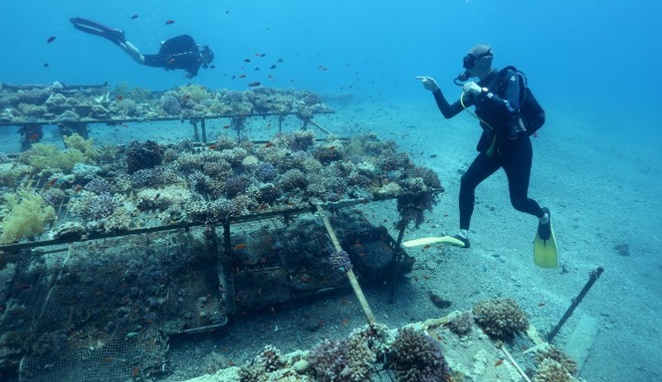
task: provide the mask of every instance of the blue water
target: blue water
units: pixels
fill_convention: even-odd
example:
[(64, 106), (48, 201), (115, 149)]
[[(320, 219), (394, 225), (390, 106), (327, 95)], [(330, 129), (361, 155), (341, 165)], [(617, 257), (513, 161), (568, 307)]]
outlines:
[[(460, 91), (451, 82), (462, 70), (462, 58), (470, 47), (480, 42), (492, 45), (496, 66), (515, 65), (526, 73), (538, 99), (548, 111), (549, 121), (560, 120), (558, 113), (572, 111), (579, 118), (594, 122), (581, 125), (594, 130), (596, 140), (609, 133), (630, 137), (622, 145), (645, 144), (642, 161), (646, 161), (662, 142), (662, 123), (658, 120), (662, 97), (659, 86), (662, 81), (662, 47), (660, 43), (662, 6), (658, 0), (602, 1), (463, 0), (390, 2), (367, 0), (337, 0), (325, 2), (311, 0), (173, 1), (140, 0), (90, 1), (2, 0), (0, 31), (0, 82), (19, 84), (45, 84), (58, 81), (68, 84), (124, 83), (164, 90), (190, 82), (181, 71), (172, 72), (138, 65), (110, 41), (76, 31), (67, 19), (82, 16), (125, 31), (127, 38), (144, 53), (157, 53), (160, 41), (184, 33), (192, 35), (201, 45), (208, 45), (215, 51), (215, 69), (202, 69), (193, 82), (215, 89), (245, 90), (251, 81), (259, 81), (268, 86), (302, 88), (325, 93), (352, 94), (359, 100), (405, 105), (419, 100), (434, 108), (429, 94), (413, 78), (417, 75), (433, 75), (450, 99)], [(659, 190), (646, 190), (645, 195), (659, 195)], [(638, 223), (636, 229), (650, 229)], [(599, 164), (609, 166), (609, 158)], [(233, 78), (246, 73), (246, 79)], [(47, 44), (49, 36), (57, 37)]]
[[(81, 84), (126, 81), (132, 85), (167, 88), (188, 82), (181, 74), (137, 65), (111, 42), (76, 31), (67, 20), (73, 16), (85, 17), (126, 31), (127, 38), (144, 53), (156, 53), (160, 41), (179, 34), (189, 33), (201, 44), (208, 44), (216, 53), (216, 70), (202, 70), (195, 82), (214, 88), (245, 89), (248, 82), (255, 80), (277, 87), (297, 86), (319, 91), (351, 92), (357, 95), (392, 100), (426, 97), (412, 78), (423, 73), (433, 76), (452, 90), (451, 79), (461, 71), (461, 60), (467, 49), (477, 43), (488, 43), (494, 48), (496, 66), (513, 64), (523, 69), (541, 96), (581, 100), (610, 107), (649, 108), (659, 104), (660, 96), (655, 87), (662, 78), (658, 65), (662, 52), (654, 37), (660, 34), (661, 5), (653, 0), (640, 0), (633, 3), (591, 0), (579, 2), (564, 0), (554, 2), (465, 0), (392, 2), (339, 0), (328, 2), (296, 0), (266, 1), (205, 1), (181, 2), (146, 0), (138, 1), (117, 0), (92, 4), (86, 0), (68, 0), (57, 6), (42, 0), (4, 0), (0, 28), (3, 44), (0, 65), (0, 80), (13, 83), (48, 83), (54, 81)], [(267, 69), (279, 58), (285, 60), (275, 70)], [(232, 80), (231, 75), (248, 74), (245, 80)], [(257, 60), (254, 53), (266, 53), (266, 57)], [(51, 44), (45, 43), (49, 36), (57, 36)], [(175, 24), (165, 25), (167, 19), (175, 19)], [(253, 60), (249, 65), (242, 61), (246, 58)], [(273, 74), (273, 83), (266, 77)]]

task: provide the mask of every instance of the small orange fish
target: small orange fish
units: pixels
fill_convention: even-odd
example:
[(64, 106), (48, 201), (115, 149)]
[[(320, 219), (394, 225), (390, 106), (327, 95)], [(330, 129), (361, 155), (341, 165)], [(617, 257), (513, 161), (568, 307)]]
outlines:
[(53, 42), (56, 38), (55, 36), (51, 36), (47, 39), (47, 43), (49, 43), (49, 44)]
[(74, 191), (75, 193), (80, 192), (83, 188), (84, 187), (80, 185), (76, 185), (73, 189), (73, 193)]
[(171, 19), (167, 20), (165, 22), (166, 25), (170, 25), (174, 23), (175, 21)]
[(238, 250), (243, 249), (247, 247), (247, 245), (243, 243), (239, 244), (238, 244), (232, 248), (235, 250)]
[(50, 186), (56, 185), (54, 184), (57, 182), (58, 178), (54, 178), (50, 180), (49, 180), (47, 184)]
[(212, 144), (207, 147), (210, 149), (214, 150), (218, 147), (217, 146), (216, 144)]

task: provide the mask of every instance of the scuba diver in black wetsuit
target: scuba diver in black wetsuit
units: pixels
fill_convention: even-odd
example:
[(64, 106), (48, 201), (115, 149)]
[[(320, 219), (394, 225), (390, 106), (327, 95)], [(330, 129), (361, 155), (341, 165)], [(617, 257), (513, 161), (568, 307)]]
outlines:
[[(505, 170), (508, 181), (511, 203), (516, 210), (536, 216), (539, 220), (538, 234), (548, 238), (551, 232), (550, 215), (549, 209), (540, 207), (538, 203), (528, 197), (528, 191), (532, 161), (532, 143), (520, 116), (520, 83), (518, 73), (514, 70), (506, 69), (505, 76), (492, 67), (493, 52), (488, 45), (477, 45), (471, 49), (464, 58), (463, 67), (467, 70), (454, 81), (459, 85), (471, 77), (477, 77), (479, 82), (464, 82), (462, 97), (452, 104), (448, 103), (434, 79), (426, 76), (418, 77), (426, 89), (432, 91), (437, 104), (444, 117), (448, 119), (454, 117), (469, 106), (475, 106), (475, 112), (483, 131), (476, 150), (480, 152), (462, 177), (459, 196), (460, 234), (453, 236), (455, 244), (467, 249), (470, 245), (468, 235), (471, 217), (474, 211), (475, 193), (476, 187), (500, 168)], [(541, 108), (539, 118), (544, 119), (544, 113)]]
[(158, 54), (144, 55), (132, 44), (126, 40), (124, 31), (119, 30), (107, 27), (103, 25), (86, 19), (76, 17), (70, 19), (75, 28), (86, 33), (104, 37), (117, 45), (137, 62), (147, 66), (158, 67), (162, 67), (168, 70), (182, 69), (187, 72), (186, 77), (191, 78), (196, 76), (201, 65), (204, 69), (210, 65), (214, 58), (214, 54), (208, 46), (200, 47), (190, 35), (183, 35), (172, 38), (162, 42)]

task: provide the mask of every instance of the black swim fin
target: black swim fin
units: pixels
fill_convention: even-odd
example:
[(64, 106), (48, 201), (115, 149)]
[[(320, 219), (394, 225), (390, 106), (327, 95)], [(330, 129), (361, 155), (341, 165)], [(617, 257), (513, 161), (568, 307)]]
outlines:
[(103, 37), (107, 39), (116, 44), (120, 44), (126, 41), (125, 35), (124, 31), (112, 28), (106, 26), (90, 20), (78, 17), (70, 18), (70, 22), (72, 23), (75, 28), (86, 33)]

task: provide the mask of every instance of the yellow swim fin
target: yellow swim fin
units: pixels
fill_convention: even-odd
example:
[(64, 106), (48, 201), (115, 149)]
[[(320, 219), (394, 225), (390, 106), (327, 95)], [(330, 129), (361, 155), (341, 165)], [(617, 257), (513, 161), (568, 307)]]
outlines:
[(548, 225), (539, 224), (534, 241), (534, 262), (536, 266), (544, 268), (556, 268), (558, 265), (558, 254), (557, 245), (554, 232), (552, 227), (551, 216), (548, 208), (542, 208), (551, 217)]
[(444, 236), (440, 237), (429, 237), (421, 238), (400, 243), (404, 247), (413, 247), (438, 243), (448, 244), (460, 247), (464, 247), (465, 243), (458, 239), (451, 236)]

